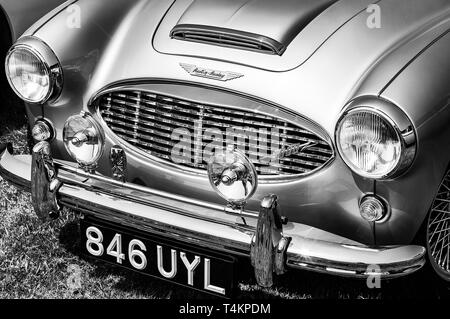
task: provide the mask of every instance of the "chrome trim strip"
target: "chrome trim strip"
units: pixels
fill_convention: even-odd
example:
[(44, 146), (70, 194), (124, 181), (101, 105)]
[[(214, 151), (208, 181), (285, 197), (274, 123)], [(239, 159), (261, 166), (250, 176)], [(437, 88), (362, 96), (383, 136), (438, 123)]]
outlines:
[(20, 155), (12, 156), (13, 148), (11, 143), (0, 144), (0, 155), (0, 165), (0, 177), (19, 188), (24, 190), (31, 193), (31, 155), (25, 155), (27, 156)]
[[(147, 188), (119, 182), (109, 178), (90, 174), (62, 163), (58, 163), (58, 178), (64, 182), (58, 192), (60, 203), (88, 214), (108, 221), (135, 228), (180, 241), (236, 255), (249, 257), (254, 228), (228, 223), (208, 220), (180, 213), (179, 203), (171, 210), (157, 205), (158, 200), (164, 200), (163, 193), (158, 194)], [(329, 242), (288, 234), (292, 239), (287, 250), (287, 267), (331, 273), (336, 275), (366, 278), (374, 273), (367, 273), (368, 266), (380, 266), (381, 271), (379, 275), (384, 279), (406, 275), (420, 269), (425, 263), (425, 248), (418, 246), (404, 246), (371, 248), (363, 245), (359, 246)], [(12, 155), (6, 149), (0, 156), (0, 170), (3, 177), (6, 171), (11, 176), (19, 176), (31, 183), (31, 160), (27, 158)], [(133, 197), (139, 189), (146, 192), (156, 206), (150, 206), (146, 203), (140, 201), (138, 196)], [(100, 185), (94, 181), (101, 181)], [(199, 210), (205, 210), (199, 206)]]
[[(317, 272), (328, 273), (346, 277), (367, 278), (368, 275), (380, 275), (381, 279), (385, 279), (399, 277), (412, 273), (420, 269), (425, 263), (425, 248), (420, 246), (395, 246), (361, 250), (360, 247), (356, 247), (345, 245), (338, 245), (334, 243), (323, 242), (302, 238), (301, 245), (294, 237), (287, 253), (287, 265), (290, 267), (296, 267)], [(375, 269), (379, 267), (381, 273), (369, 272), (369, 269)]]
[(13, 173), (12, 173), (5, 168), (0, 165), (0, 177), (1, 177), (6, 181), (7, 181), (13, 185), (28, 192), (31, 192), (31, 182), (29, 179), (25, 179)]

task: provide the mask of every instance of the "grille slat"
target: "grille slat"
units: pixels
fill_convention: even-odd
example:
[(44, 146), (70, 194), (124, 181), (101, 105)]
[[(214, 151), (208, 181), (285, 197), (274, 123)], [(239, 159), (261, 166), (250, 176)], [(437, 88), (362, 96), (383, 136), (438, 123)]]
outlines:
[[(211, 145), (224, 146), (231, 140), (234, 145), (246, 153), (256, 166), (259, 175), (268, 176), (287, 176), (308, 174), (326, 165), (333, 157), (333, 151), (329, 144), (309, 130), (272, 116), (251, 111), (213, 105), (207, 105), (149, 92), (133, 91), (119, 91), (106, 94), (97, 99), (99, 111), (106, 125), (120, 138), (150, 155), (165, 161), (173, 163), (172, 153), (175, 146), (183, 148), (185, 157), (176, 159), (175, 164), (205, 171), (210, 156)], [(273, 156), (281, 151), (285, 151), (308, 142), (312, 143), (311, 147), (293, 154), (286, 154), (281, 159)], [(175, 129), (181, 129), (188, 134), (188, 141), (172, 140)], [(219, 137), (213, 135), (220, 132)]]
[[(111, 109), (117, 111), (116, 113), (108, 113), (108, 111), (104, 112), (105, 115), (109, 115), (124, 119), (127, 119), (136, 123), (136, 119), (135, 115), (140, 115), (140, 124), (152, 126), (155, 123), (148, 120), (154, 120), (155, 115), (151, 115), (147, 118), (144, 113), (142, 116), (139, 112), (121, 108), (116, 106), (111, 106)], [(300, 130), (296, 130), (283, 127), (283, 130), (294, 133), (307, 133), (294, 138), (298, 141), (311, 142), (315, 142), (322, 145), (328, 145), (323, 141), (317, 141), (317, 139), (307, 137), (307, 135), (313, 135), (309, 132)], [(224, 127), (226, 128), (245, 123), (237, 121), (227, 121), (232, 123), (215, 122), (205, 119), (212, 117), (207, 115), (204, 120), (203, 123), (208, 125)], [(181, 121), (191, 120), (186, 117), (181, 118), (175, 115), (171, 115), (181, 122), (174, 123), (180, 127), (192, 128), (194, 126)], [(258, 128), (248, 126), (240, 128), (246, 132), (262, 133), (259, 129), (268, 127), (262, 127)], [(272, 136), (279, 137), (280, 139), (287, 138), (292, 138), (292, 135), (273, 131), (269, 134)], [(281, 131), (281, 126), (277, 125), (272, 127)], [(200, 112), (192, 113), (190, 114), (193, 115), (200, 116)], [(172, 130), (173, 127), (166, 126), (166, 130)], [(222, 118), (213, 117), (215, 119), (223, 121), (225, 120)], [(259, 137), (258, 141), (264, 142), (264, 140)], [(100, 106), (106, 107), (103, 102)], [(145, 108), (140, 105), (140, 109), (142, 110)], [(252, 140), (251, 134), (248, 139)], [(156, 113), (153, 109), (152, 113)], [(331, 154), (331, 151), (327, 152)]]
[[(172, 135), (169, 132), (172, 131), (172, 128), (166, 126), (161, 129), (159, 129), (155, 126), (156, 124), (152, 122), (140, 119), (139, 122), (141, 125), (136, 127), (136, 129), (144, 134), (157, 134), (170, 139)], [(259, 154), (269, 154), (271, 145), (271, 141), (267, 139), (258, 137), (253, 135), (246, 135), (245, 137), (248, 141), (255, 142), (259, 142), (258, 147)], [(136, 119), (134, 118), (123, 115), (113, 115), (113, 117), (121, 118), (119, 119), (113, 119), (109, 118), (105, 121), (112, 126), (115, 124), (119, 124), (123, 126), (135, 125)], [(325, 154), (323, 155), (303, 154), (303, 156), (311, 158), (315, 158), (321, 160), (328, 160), (328, 156), (332, 154), (332, 152), (328, 150), (315, 147), (310, 150), (320, 153)], [(311, 139), (302, 138), (298, 138), (297, 141), (306, 142), (315, 142)], [(238, 141), (234, 142), (238, 146), (246, 146), (246, 144)], [(205, 142), (200, 145), (203, 147), (207, 146), (209, 143)], [(288, 146), (288, 143), (280, 143), (280, 146)], [(147, 125), (152, 127), (152, 129), (143, 127), (143, 125)], [(125, 122), (121, 121), (120, 119), (124, 119), (128, 120), (130, 122)], [(197, 146), (197, 144), (194, 140), (192, 143), (193, 146)], [(212, 139), (211, 142), (217, 141), (221, 141)], [(289, 158), (284, 159), (289, 161)], [(104, 114), (110, 114), (105, 112)], [(167, 132), (162, 132), (165, 130)]]
[[(313, 167), (319, 167), (322, 165), (322, 161), (328, 160), (328, 157), (309, 154), (303, 153), (302, 155), (290, 158), (284, 158), (282, 162), (292, 162), (297, 164), (301, 164)], [(160, 144), (165, 145), (168, 141), (157, 137), (150, 136), (139, 134), (140, 140), (134, 139), (129, 132), (121, 128), (115, 126), (111, 126), (116, 132), (124, 133), (120, 135), (128, 135), (125, 139), (129, 142), (130, 140), (137, 143), (140, 141), (149, 141)], [(258, 158), (259, 155), (264, 154), (269, 154), (269, 150), (264, 151), (259, 148), (257, 152), (251, 150), (247, 150), (246, 154), (252, 158)], [(209, 143), (205, 142), (201, 143), (197, 143), (194, 141), (185, 146), (194, 148), (197, 146), (201, 146), (203, 149), (208, 146)], [(234, 144), (239, 147), (246, 146), (246, 144), (237, 142)], [(167, 152), (169, 155), (172, 149), (164, 148)], [(261, 162), (255, 159), (255, 163), (261, 163)], [(314, 161), (307, 161), (308, 159)], [(272, 166), (277, 164), (273, 163)]]
[[(232, 124), (240, 125), (245, 124), (255, 126), (259, 126), (262, 128), (272, 128), (286, 131), (314, 136), (314, 134), (308, 131), (295, 127), (287, 127), (283, 125), (277, 124), (268, 123), (260, 122), (252, 120), (246, 120), (245, 117), (259, 118), (268, 122), (273, 118), (263, 115), (255, 113), (238, 111), (234, 112), (230, 110), (226, 110), (215, 107), (208, 107), (207, 110), (209, 112), (215, 112), (213, 113), (205, 114), (205, 118), (211, 118), (219, 120), (229, 120), (235, 122)], [(156, 101), (152, 101), (152, 106), (146, 106), (141, 100), (141, 104), (139, 105), (139, 109), (151, 113), (155, 112), (154, 106), (156, 105)], [(189, 114), (199, 116), (201, 112), (194, 112), (185, 110), (187, 109), (182, 110), (179, 106), (176, 110), (182, 112)], [(136, 107), (122, 101), (121, 100), (120, 105)], [(166, 105), (163, 103), (158, 103), (158, 108), (166, 108)], [(218, 112), (228, 114), (228, 116), (221, 116)], [(327, 145), (327, 143), (323, 141), (320, 141), (321, 144)], [(241, 116), (244, 118), (232, 118), (236, 116)], [(183, 106), (191, 106), (193, 105), (183, 104)], [(174, 114), (172, 113), (172, 116), (179, 118)]]
[[(163, 137), (168, 138), (172, 138), (168, 135), (163, 135), (159, 132), (138, 128), (138, 131), (143, 131), (145, 134), (139, 134), (139, 138), (143, 140), (150, 141), (163, 144), (163, 145), (167, 143), (167, 140), (160, 138), (146, 135), (145, 133), (157, 134)], [(124, 126), (128, 124), (124, 122), (117, 121), (116, 123), (110, 124), (110, 128), (117, 132), (127, 135), (127, 141), (129, 141), (129, 138), (133, 138), (133, 134), (125, 129), (118, 126), (116, 124)], [(251, 150), (247, 150), (246, 152), (248, 156), (252, 156), (257, 157), (262, 154), (270, 154), (267, 152), (271, 151), (267, 148), (262, 150), (259, 146), (259, 152), (255, 152)], [(194, 148), (200, 145), (203, 149), (209, 145), (210, 143), (206, 142), (197, 143), (195, 140), (185, 146)], [(235, 141), (235, 145), (239, 147), (245, 147), (247, 144), (244, 142)], [(313, 155), (305, 154), (302, 156), (313, 158), (320, 158)], [(211, 140), (211, 143), (218, 142), (221, 140)], [(110, 123), (114, 121), (108, 120), (107, 122)], [(289, 158), (284, 160), (290, 160)]]

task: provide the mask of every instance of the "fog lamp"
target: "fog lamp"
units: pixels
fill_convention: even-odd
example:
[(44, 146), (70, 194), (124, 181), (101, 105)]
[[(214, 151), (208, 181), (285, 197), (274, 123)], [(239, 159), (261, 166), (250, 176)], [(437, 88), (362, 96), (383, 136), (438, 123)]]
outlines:
[(216, 192), (221, 196), (232, 206), (243, 207), (248, 199), (253, 196), (257, 188), (258, 180), (255, 166), (251, 163), (244, 153), (231, 147), (221, 151), (217, 151), (211, 158), (208, 165), (208, 172), (211, 185)]
[(368, 195), (362, 199), (359, 207), (361, 216), (366, 220), (370, 222), (376, 222), (381, 220), (385, 217), (387, 213), (387, 209), (385, 204), (377, 197), (373, 195)]
[(38, 120), (32, 129), (32, 136), (33, 138), (36, 142), (47, 141), (53, 138), (54, 134), (54, 130), (48, 122), (44, 120)]
[(81, 114), (70, 117), (65, 124), (63, 134), (63, 138), (66, 149), (73, 159), (75, 159), (82, 167), (90, 169), (95, 167), (104, 150), (104, 139), (103, 132), (100, 126), (90, 114), (82, 112)]

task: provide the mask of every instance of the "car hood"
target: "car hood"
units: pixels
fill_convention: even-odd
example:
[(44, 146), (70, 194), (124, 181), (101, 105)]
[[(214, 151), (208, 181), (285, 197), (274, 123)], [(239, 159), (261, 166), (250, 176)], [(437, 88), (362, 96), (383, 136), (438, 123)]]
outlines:
[(335, 0), (234, 0), (230, 1), (216, 0), (176, 0), (162, 20), (155, 34), (153, 42), (154, 48), (161, 53), (194, 56), (205, 58), (218, 59), (275, 71), (285, 71), (294, 68), (302, 63), (318, 49), (334, 32), (360, 12), (365, 10), (371, 1)]
[[(215, 0), (194, 0), (181, 16), (171, 33), (172, 39), (174, 34), (180, 33), (180, 39), (195, 42), (227, 45), (239, 48), (248, 49), (252, 39), (255, 41), (253, 49), (258, 51), (257, 42), (267, 41), (275, 46), (276, 52), (266, 52), (281, 55), (291, 42), (300, 32), (308, 24), (317, 16), (337, 0), (281, 0), (277, 1), (269, 0), (235, 0), (231, 1)], [(217, 38), (226, 35), (230, 36), (228, 40)], [(245, 42), (237, 42), (245, 36)]]

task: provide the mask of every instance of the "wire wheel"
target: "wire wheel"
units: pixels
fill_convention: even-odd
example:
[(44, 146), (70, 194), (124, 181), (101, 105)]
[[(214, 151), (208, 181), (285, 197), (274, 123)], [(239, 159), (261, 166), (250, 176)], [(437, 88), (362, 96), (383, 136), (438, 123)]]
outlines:
[(448, 281), (450, 281), (450, 171), (448, 171), (440, 186), (431, 208), (428, 219), (427, 230), (427, 248), (430, 261), (435, 271), (443, 278)]

